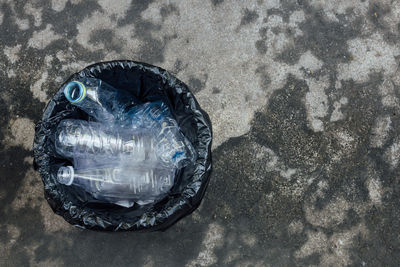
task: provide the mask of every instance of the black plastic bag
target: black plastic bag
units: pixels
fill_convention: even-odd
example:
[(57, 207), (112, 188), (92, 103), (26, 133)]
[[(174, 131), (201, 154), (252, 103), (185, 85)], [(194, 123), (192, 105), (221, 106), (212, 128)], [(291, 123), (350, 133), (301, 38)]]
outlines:
[(61, 120), (71, 118), (87, 120), (89, 116), (69, 103), (60, 89), (46, 107), (41, 121), (37, 124), (34, 142), (34, 160), (35, 168), (39, 170), (44, 184), (45, 197), (55, 213), (63, 216), (65, 220), (74, 225), (88, 229), (114, 231), (124, 231), (128, 230), (143, 231), (165, 230), (180, 219), (194, 211), (200, 204), (208, 184), (211, 171), (211, 152), (212, 132), (210, 118), (200, 107), (194, 96), (189, 90), (187, 86), (165, 70), (148, 64), (125, 60), (99, 63), (94, 64), (71, 76), (64, 84), (79, 77), (91, 77), (98, 78), (121, 90), (125, 90), (143, 102), (162, 100), (168, 105), (184, 134), (193, 144), (198, 154), (196, 162), (180, 170), (177, 174), (174, 185), (169, 195), (158, 202), (142, 206), (136, 205), (130, 208), (124, 208), (117, 205), (99, 201), (83, 190), (62, 185), (57, 182), (56, 175), (58, 168), (62, 165), (66, 164), (68, 160), (59, 158), (56, 154), (54, 143), (54, 135), (56, 127)]

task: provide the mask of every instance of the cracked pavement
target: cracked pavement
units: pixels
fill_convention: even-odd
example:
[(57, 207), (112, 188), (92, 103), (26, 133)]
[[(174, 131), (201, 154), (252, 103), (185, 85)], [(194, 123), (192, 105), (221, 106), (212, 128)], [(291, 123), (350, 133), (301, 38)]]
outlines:
[[(182, 1), (38, 0), (24, 1), (0, 0), (0, 215), (0, 266), (7, 266), (248, 266), (400, 266), (400, 258), (400, 6), (400, 0), (321, 1), (315, 0), (268, 0), (248, 1), (208, 0)], [(35, 125), (40, 119), (46, 104), (64, 80), (71, 74), (92, 63), (115, 59), (128, 59), (150, 63), (168, 70), (190, 87), (204, 110), (210, 115), (214, 131), (213, 154), (213, 171), (208, 189), (200, 208), (163, 233), (108, 233), (88, 231), (75, 228), (53, 213), (43, 196), (43, 185), (39, 175), (32, 167), (32, 145)]]

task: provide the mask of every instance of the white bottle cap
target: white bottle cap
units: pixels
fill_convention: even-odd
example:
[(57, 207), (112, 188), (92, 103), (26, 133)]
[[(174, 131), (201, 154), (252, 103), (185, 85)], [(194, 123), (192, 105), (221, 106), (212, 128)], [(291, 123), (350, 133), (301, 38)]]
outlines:
[(74, 179), (74, 170), (72, 166), (63, 167), (65, 166), (61, 167), (60, 167), (57, 174), (57, 179), (59, 183), (66, 185), (68, 185), (68, 186), (72, 184)]

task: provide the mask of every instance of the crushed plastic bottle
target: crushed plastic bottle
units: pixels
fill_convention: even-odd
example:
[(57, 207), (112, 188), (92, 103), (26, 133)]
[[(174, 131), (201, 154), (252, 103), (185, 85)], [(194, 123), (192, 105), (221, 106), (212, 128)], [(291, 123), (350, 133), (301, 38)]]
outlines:
[(162, 123), (166, 118), (171, 117), (171, 114), (169, 110), (167, 105), (160, 101), (154, 102), (148, 102), (143, 104), (137, 105), (129, 109), (125, 114), (125, 116), (121, 117), (120, 123), (125, 127), (135, 129), (141, 129), (143, 128), (150, 129), (155, 132), (159, 131)]
[(120, 117), (124, 115), (133, 105), (137, 103), (136, 99), (130, 94), (121, 90), (116, 89), (110, 85), (99, 79), (84, 77), (70, 82), (64, 86), (64, 94), (68, 101), (82, 110), (100, 122), (112, 122), (116, 120), (120, 120)]
[(132, 131), (128, 131), (124, 129), (119, 129), (115, 126), (111, 128), (100, 123), (68, 119), (61, 121), (57, 128), (55, 139), (55, 147), (57, 152), (62, 156), (69, 158), (84, 158), (91, 155), (98, 157), (103, 160), (108, 159), (125, 157), (129, 157), (131, 161), (143, 161), (147, 159), (154, 159), (155, 156), (149, 154), (154, 153), (154, 142), (151, 135), (146, 135), (138, 130)]
[(178, 168), (181, 168), (195, 161), (196, 157), (195, 149), (188, 139), (183, 134), (179, 129), (177, 122), (173, 119), (171, 114), (167, 105), (160, 101), (157, 101), (135, 106), (128, 111), (122, 122), (123, 127), (135, 129), (149, 129), (154, 137), (155, 143), (156, 154), (166, 165), (173, 165)]
[(156, 154), (161, 161), (177, 167), (178, 168), (182, 168), (195, 161), (196, 157), (195, 150), (190, 142), (180, 131), (178, 127), (170, 123), (167, 123), (168, 120), (164, 120), (161, 127), (158, 132), (156, 132), (154, 137), (155, 143), (155, 148)]
[(140, 169), (128, 166), (121, 165), (116, 167), (79, 170), (75, 170), (72, 166), (60, 167), (57, 174), (57, 179), (60, 183), (68, 186), (75, 185), (80, 187), (98, 199), (113, 199), (121, 204), (122, 202), (126, 206), (131, 206), (132, 201), (144, 203), (148, 203), (165, 195), (170, 190), (174, 183), (175, 169), (146, 169), (142, 168)]
[(195, 155), (193, 147), (187, 139), (180, 133), (178, 128), (166, 124), (161, 128), (156, 136), (150, 133), (146, 133), (145, 129), (135, 129), (129, 130), (115, 126), (111, 128), (100, 123), (69, 119), (61, 121), (57, 128), (55, 139), (55, 147), (58, 154), (71, 159), (87, 157), (91, 155), (97, 157), (99, 162), (110, 159), (123, 158), (129, 158), (132, 162), (149, 161), (154, 162), (159, 161), (160, 165), (179, 168), (183, 167), (194, 161)]

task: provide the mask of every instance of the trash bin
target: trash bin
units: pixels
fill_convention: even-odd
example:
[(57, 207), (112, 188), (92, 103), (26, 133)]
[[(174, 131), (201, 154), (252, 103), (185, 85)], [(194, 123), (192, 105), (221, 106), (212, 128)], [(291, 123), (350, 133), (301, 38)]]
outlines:
[[(158, 67), (143, 63), (125, 60), (96, 63), (74, 74), (63, 84), (47, 106), (41, 120), (37, 123), (33, 148), (35, 169), (39, 170), (44, 186), (45, 197), (55, 213), (62, 216), (65, 220), (75, 226), (87, 229), (110, 231), (146, 231), (165, 230), (183, 217), (191, 213), (200, 205), (209, 181), (211, 170), (211, 150), (212, 134), (211, 123), (207, 113), (202, 110), (195, 98), (186, 85), (168, 72)], [(83, 77), (90, 77), (99, 79), (120, 90), (126, 91), (141, 102), (149, 102), (162, 101), (168, 106), (180, 129), (193, 145), (197, 155), (195, 162), (179, 170), (176, 174), (172, 188), (165, 197), (155, 202), (144, 205), (135, 205), (129, 208), (106, 202), (95, 198), (83, 190), (78, 189), (60, 184), (57, 180), (57, 172), (59, 167), (66, 163), (67, 159), (63, 159), (57, 156), (55, 146), (54, 135), (60, 121), (68, 119), (88, 120), (89, 116), (66, 99), (61, 88), (70, 81)]]

